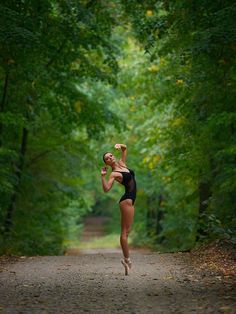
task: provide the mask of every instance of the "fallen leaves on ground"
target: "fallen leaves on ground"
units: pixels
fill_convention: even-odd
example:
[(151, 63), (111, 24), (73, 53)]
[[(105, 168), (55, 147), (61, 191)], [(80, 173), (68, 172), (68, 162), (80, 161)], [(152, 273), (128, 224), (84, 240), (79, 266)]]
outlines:
[(232, 243), (222, 240), (218, 240), (200, 247), (191, 251), (189, 255), (191, 262), (196, 270), (201, 273), (202, 276), (212, 276), (216, 279), (221, 280), (235, 282), (236, 276), (236, 247)]

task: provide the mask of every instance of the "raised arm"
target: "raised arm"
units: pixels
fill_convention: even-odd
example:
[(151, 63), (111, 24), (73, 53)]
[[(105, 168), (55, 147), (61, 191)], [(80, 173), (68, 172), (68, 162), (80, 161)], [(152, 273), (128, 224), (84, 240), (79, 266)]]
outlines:
[(115, 147), (117, 150), (121, 150), (121, 161), (125, 164), (126, 164), (127, 148), (128, 147), (124, 144), (115, 144)]
[(102, 184), (104, 192), (108, 192), (111, 188), (114, 182), (115, 177), (113, 173), (111, 173), (109, 178), (107, 182), (105, 177), (107, 173), (107, 169), (105, 168), (103, 168), (101, 172), (102, 178)]

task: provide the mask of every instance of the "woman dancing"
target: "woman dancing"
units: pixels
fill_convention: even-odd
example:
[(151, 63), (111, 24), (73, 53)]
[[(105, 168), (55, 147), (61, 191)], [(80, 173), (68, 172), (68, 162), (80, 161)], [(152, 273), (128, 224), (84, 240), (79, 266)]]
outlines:
[(112, 171), (109, 177), (108, 181), (106, 181), (107, 167), (103, 168), (101, 172), (102, 178), (102, 184), (104, 192), (108, 192), (111, 188), (115, 180), (121, 184), (125, 186), (125, 194), (121, 198), (119, 202), (120, 209), (121, 215), (121, 227), (120, 242), (122, 249), (124, 257), (121, 261), (125, 269), (125, 275), (128, 275), (128, 273), (131, 268), (132, 263), (129, 255), (128, 238), (129, 233), (133, 222), (134, 214), (134, 204), (136, 197), (136, 184), (134, 171), (126, 167), (126, 163), (127, 149), (126, 145), (122, 144), (116, 144), (114, 149), (121, 150), (121, 158), (118, 162), (111, 152), (106, 152), (103, 156), (103, 160), (105, 164), (111, 167)]

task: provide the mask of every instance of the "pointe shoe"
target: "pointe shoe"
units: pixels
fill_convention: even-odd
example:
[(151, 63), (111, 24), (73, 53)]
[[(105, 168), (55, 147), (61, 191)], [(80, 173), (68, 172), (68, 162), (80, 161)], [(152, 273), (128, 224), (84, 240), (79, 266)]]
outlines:
[(132, 263), (130, 258), (124, 258), (125, 263), (128, 264), (129, 268), (130, 269), (131, 269)]
[(125, 275), (128, 275), (129, 273), (130, 268), (131, 270), (131, 266), (132, 264), (130, 258), (125, 258), (121, 260), (121, 262), (125, 268)]

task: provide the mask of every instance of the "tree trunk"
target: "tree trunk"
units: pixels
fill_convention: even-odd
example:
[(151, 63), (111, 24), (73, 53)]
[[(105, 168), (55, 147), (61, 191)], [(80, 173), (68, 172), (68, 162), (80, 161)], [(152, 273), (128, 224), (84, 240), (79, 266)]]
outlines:
[(163, 216), (163, 211), (161, 207), (162, 202), (164, 199), (162, 195), (160, 193), (158, 200), (158, 205), (156, 211), (157, 211), (156, 214), (156, 234), (159, 235), (162, 231), (163, 228), (162, 227), (160, 223), (160, 222), (164, 215)]
[(199, 215), (204, 214), (208, 206), (208, 204), (207, 202), (210, 196), (211, 196), (210, 187), (210, 183), (208, 182), (200, 182), (199, 185)]
[(15, 175), (17, 179), (17, 184), (16, 182), (15, 188), (10, 200), (10, 203), (8, 207), (4, 224), (4, 228), (5, 234), (9, 234), (10, 231), (12, 226), (13, 215), (16, 205), (17, 196), (19, 189), (22, 174), (24, 166), (25, 157), (27, 145), (28, 134), (28, 130), (25, 128), (23, 128), (22, 135), (21, 145), (18, 164), (16, 168)]
[[(0, 104), (0, 113), (4, 112), (4, 111), (6, 100), (8, 86), (9, 76), (9, 72), (6, 72), (5, 77), (5, 81), (4, 81), (2, 97)], [(0, 123), (0, 148), (2, 145), (2, 140), (3, 126), (1, 122)]]
[[(211, 196), (211, 186), (210, 182), (199, 182), (199, 221), (205, 213), (208, 206), (208, 200)], [(207, 236), (208, 232), (207, 234), (206, 227), (202, 224), (200, 224), (199, 228), (197, 234), (198, 232), (197, 240), (199, 240), (199, 237), (202, 236)]]
[(155, 217), (156, 213), (155, 208), (155, 196), (148, 196), (147, 203), (146, 223), (146, 228), (148, 237), (149, 236), (152, 236), (154, 233), (155, 226), (155, 222), (156, 218)]
[(164, 217), (164, 212), (162, 207), (163, 207), (162, 203), (164, 200), (164, 198), (162, 194), (160, 194), (158, 198), (158, 205), (156, 211), (156, 235), (158, 235), (157, 243), (160, 244), (165, 240), (165, 237), (160, 235), (163, 229), (163, 228), (160, 222)]

